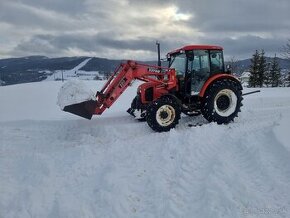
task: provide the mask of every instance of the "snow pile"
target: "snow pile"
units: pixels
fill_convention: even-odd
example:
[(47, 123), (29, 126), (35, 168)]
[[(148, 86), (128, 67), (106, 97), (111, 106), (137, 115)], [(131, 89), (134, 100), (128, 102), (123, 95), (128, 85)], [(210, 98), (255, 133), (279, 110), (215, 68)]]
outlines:
[(83, 102), (89, 100), (95, 100), (95, 94), (92, 90), (88, 88), (84, 82), (79, 80), (71, 80), (67, 82), (66, 82), (61, 88), (58, 94), (57, 104), (62, 110), (65, 106)]
[[(43, 83), (24, 84), (0, 88), (0, 217), (11, 218), (50, 217), (54, 218), (105, 217), (167, 218), (176, 217), (190, 218), (195, 217), (233, 218), (258, 217), (290, 217), (290, 136), (289, 132), (290, 118), (290, 88), (262, 89), (261, 93), (245, 96), (241, 114), (234, 122), (227, 125), (218, 125), (206, 122), (201, 116), (195, 117), (182, 116), (179, 125), (168, 133), (154, 133), (145, 122), (139, 122), (125, 112), (136, 93), (136, 86), (130, 87), (106, 113), (89, 121), (61, 111), (55, 102), (61, 82), (41, 82)], [(102, 87), (103, 82), (88, 81), (84, 84), (90, 86), (94, 93)], [(201, 126), (189, 128), (188, 124), (205, 123)], [(245, 92), (254, 91), (246, 88)]]

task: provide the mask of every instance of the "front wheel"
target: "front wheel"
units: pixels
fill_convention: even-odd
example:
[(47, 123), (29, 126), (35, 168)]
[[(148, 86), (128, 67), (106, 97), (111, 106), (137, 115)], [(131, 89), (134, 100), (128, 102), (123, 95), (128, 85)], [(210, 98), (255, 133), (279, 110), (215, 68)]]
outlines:
[(174, 99), (165, 97), (161, 98), (154, 101), (149, 105), (148, 105), (146, 118), (147, 120), (148, 125), (155, 131), (160, 132), (164, 132), (168, 131), (173, 128), (178, 124), (180, 117), (181, 112), (180, 107)]
[(227, 79), (222, 79), (224, 80), (219, 80), (215, 82), (209, 87), (204, 96), (202, 100), (202, 106), (201, 110), (204, 117), (210, 122), (216, 122), (219, 124), (226, 124), (234, 120), (235, 117), (237, 117), (241, 107), (243, 98), (242, 95), (242, 89), (239, 83), (235, 81)]

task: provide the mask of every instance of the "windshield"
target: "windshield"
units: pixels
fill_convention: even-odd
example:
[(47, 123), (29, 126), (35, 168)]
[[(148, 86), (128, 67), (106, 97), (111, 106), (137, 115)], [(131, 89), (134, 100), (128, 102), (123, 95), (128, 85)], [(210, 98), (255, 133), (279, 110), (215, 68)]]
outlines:
[(180, 54), (173, 55), (171, 58), (171, 60), (169, 66), (170, 68), (174, 68), (176, 72), (176, 75), (184, 75), (185, 73), (186, 57), (186, 56), (183, 52), (183, 54), (178, 53)]

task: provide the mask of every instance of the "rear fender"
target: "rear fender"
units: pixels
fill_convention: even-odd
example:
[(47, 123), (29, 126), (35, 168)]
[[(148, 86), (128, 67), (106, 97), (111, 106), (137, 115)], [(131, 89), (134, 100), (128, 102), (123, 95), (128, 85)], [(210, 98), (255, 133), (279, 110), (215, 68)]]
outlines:
[(208, 87), (216, 81), (222, 79), (229, 79), (235, 81), (239, 84), (241, 89), (242, 89), (241, 83), (240, 82), (235, 76), (228, 74), (217, 74), (213, 76), (208, 79), (204, 84), (200, 92), (199, 93), (199, 97), (203, 97)]

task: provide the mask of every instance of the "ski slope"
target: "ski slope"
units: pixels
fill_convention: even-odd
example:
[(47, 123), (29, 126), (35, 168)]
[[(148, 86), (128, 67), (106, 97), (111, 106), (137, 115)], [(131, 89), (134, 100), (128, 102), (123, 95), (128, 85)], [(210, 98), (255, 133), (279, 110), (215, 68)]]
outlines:
[[(218, 125), (206, 122), (201, 116), (193, 118), (183, 116), (177, 128), (165, 133), (155, 133), (144, 123), (136, 121), (125, 112), (136, 92), (137, 84), (127, 90), (113, 106), (102, 115), (89, 121), (61, 111), (56, 104), (58, 91), (63, 84), (59, 82), (41, 82), (28, 84), (0, 87), (0, 217), (10, 218), (15, 217), (49, 217), (53, 218), (106, 217), (136, 217), (140, 218), (171, 217), (199, 218), (214, 217), (290, 217), (290, 95), (290, 88), (276, 88), (262, 89), (261, 93), (245, 96), (243, 110), (233, 124), (226, 125)], [(102, 87), (102, 81), (85, 81), (94, 92)], [(187, 124), (204, 123), (204, 125), (190, 128)]]
[(74, 78), (78, 78), (80, 80), (94, 80), (94, 79), (96, 76), (101, 77), (103, 77), (103, 75), (100, 75), (98, 71), (86, 71), (80, 70), (93, 58), (87, 58), (79, 64), (73, 68), (69, 70), (60, 70), (52, 71), (46, 70), (45, 72), (50, 75), (46, 78), (45, 82), (46, 81), (50, 81), (61, 80), (69, 80)]

